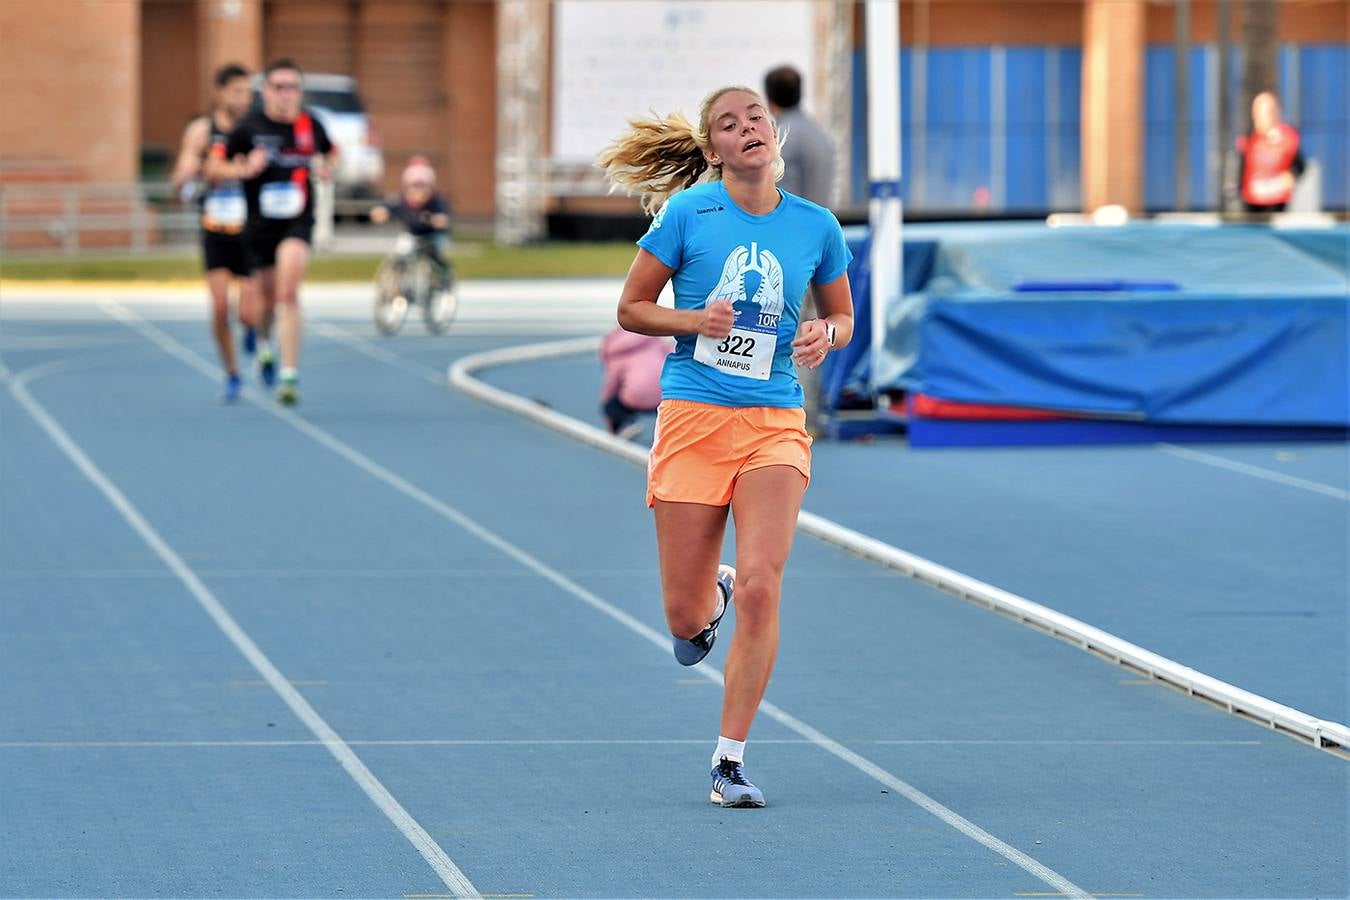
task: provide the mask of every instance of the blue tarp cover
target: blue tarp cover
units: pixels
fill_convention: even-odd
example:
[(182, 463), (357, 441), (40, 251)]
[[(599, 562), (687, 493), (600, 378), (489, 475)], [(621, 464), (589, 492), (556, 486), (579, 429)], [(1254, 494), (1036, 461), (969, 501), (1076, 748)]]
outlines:
[(1345, 300), (1302, 298), (1269, 299), (1220, 297), (1103, 301), (981, 299), (967, 296), (960, 299), (931, 299), (920, 327), (920, 359), (914, 377), (925, 393), (950, 400), (1067, 410), (1172, 423), (1229, 423), (1350, 424), (1350, 398), (1347, 394), (1347, 318)]
[[(1262, 227), (1204, 227), (1143, 224), (1111, 229), (1087, 228), (1051, 229), (1033, 224), (906, 229), (906, 296), (890, 310), (878, 389), (916, 390), (947, 400), (1053, 409), (1164, 423), (1350, 425), (1350, 347), (1346, 271), (1336, 250), (1350, 237), (1350, 229), (1285, 234)], [(1178, 289), (1074, 292), (1025, 290), (1028, 281), (1061, 282), (1072, 279), (1172, 282)], [(826, 380), (836, 398), (841, 390), (861, 390), (871, 373), (862, 351), (838, 360)], [(861, 254), (853, 278), (866, 283), (865, 254)], [(867, 297), (855, 291), (860, 317), (867, 315)]]

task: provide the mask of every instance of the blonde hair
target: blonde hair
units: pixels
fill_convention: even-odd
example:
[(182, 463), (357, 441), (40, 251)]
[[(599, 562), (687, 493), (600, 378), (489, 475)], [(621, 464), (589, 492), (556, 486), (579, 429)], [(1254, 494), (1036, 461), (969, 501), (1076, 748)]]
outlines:
[[(652, 216), (674, 194), (703, 180), (712, 181), (722, 179), (722, 167), (710, 165), (705, 155), (711, 146), (709, 119), (713, 105), (724, 95), (731, 92), (744, 92), (764, 101), (758, 92), (748, 87), (732, 85), (720, 88), (707, 95), (701, 104), (698, 123), (692, 123), (681, 113), (630, 120), (628, 129), (598, 155), (595, 164), (604, 171), (611, 184), (611, 192), (623, 188), (640, 195), (643, 211)], [(780, 152), (774, 164), (775, 182), (782, 177), (784, 166)], [(776, 141), (781, 152), (782, 135)]]

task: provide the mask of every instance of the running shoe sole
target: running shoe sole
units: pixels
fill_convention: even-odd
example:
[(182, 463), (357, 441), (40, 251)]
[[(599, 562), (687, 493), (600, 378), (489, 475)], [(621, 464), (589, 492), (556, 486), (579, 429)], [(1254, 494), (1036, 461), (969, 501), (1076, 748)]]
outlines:
[(710, 802), (724, 808), (764, 808), (766, 804), (761, 794), (758, 796), (742, 787), (730, 800), (715, 790), (710, 793)]

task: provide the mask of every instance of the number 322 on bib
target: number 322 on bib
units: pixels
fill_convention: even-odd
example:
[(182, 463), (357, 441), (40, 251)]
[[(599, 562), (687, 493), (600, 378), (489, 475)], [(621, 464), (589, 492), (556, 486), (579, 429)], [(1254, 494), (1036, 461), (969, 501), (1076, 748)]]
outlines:
[(732, 331), (723, 339), (701, 335), (697, 338), (693, 358), (698, 362), (730, 375), (758, 380), (767, 380), (770, 376), (776, 348), (779, 316), (761, 313), (756, 310), (739, 310)]

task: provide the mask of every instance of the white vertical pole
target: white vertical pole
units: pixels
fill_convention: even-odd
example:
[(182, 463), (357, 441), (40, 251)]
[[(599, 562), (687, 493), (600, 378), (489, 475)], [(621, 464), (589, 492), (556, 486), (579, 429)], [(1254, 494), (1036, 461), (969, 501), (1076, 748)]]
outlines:
[(314, 177), (315, 201), (315, 222), (313, 235), (314, 247), (319, 250), (327, 251), (333, 249), (335, 233), (335, 186), (332, 178), (322, 179)]
[(886, 334), (887, 312), (900, 298), (902, 284), (900, 179), (901, 175), (900, 136), (899, 31), (898, 0), (866, 0), (865, 11), (868, 114), (868, 154), (871, 287), (871, 387), (875, 395), (880, 385), (882, 355)]

